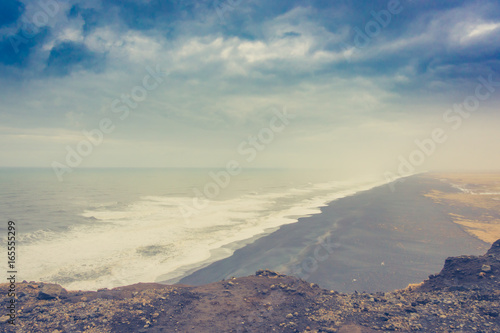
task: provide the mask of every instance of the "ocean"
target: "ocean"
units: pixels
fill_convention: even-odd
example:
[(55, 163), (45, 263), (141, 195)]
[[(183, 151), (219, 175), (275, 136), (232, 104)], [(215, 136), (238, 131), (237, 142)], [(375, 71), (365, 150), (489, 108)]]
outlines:
[(0, 173), (0, 210), (3, 221), (0, 228), (2, 234), (0, 247), (6, 257), (7, 221), (16, 221), (16, 267), (18, 280), (52, 282), (72, 290), (96, 290), (100, 288), (111, 288), (141, 282), (178, 281), (195, 269), (228, 257), (236, 250), (257, 239), (277, 230), (280, 226), (297, 222), (298, 218), (317, 214), (327, 203), (383, 184), (381, 177), (363, 177), (349, 178), (318, 171), (267, 169), (250, 169), (236, 175), (225, 174), (224, 170), (195, 169), (77, 169), (60, 183), (50, 169), (29, 169), (1, 168)]

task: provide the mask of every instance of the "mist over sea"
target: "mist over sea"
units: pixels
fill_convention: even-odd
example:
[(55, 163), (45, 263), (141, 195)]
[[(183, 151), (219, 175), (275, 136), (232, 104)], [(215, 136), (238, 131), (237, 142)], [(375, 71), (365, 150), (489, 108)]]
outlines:
[(67, 176), (64, 182), (58, 182), (51, 169), (25, 169), (3, 168), (0, 172), (0, 209), (3, 221), (1, 228), (1, 248), (5, 253), (7, 220), (13, 220), (17, 223), (18, 279), (58, 283), (69, 289), (94, 290), (101, 288), (109, 288), (141, 282), (175, 281), (180, 279), (193, 269), (227, 257), (250, 241), (274, 231), (282, 225), (297, 222), (297, 218), (321, 212), (319, 208), (329, 202), (384, 183), (380, 177), (361, 177), (349, 178), (325, 172), (270, 169), (251, 169), (230, 178), (227, 186), (219, 186), (217, 194), (208, 199), (203, 193), (207, 184), (217, 185), (210, 173), (217, 174), (221, 170), (201, 169), (80, 169)]

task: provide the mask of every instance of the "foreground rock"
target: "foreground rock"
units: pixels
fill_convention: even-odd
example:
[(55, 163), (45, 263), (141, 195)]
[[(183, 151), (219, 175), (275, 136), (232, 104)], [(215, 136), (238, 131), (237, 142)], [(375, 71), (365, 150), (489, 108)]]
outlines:
[[(468, 256), (448, 258), (442, 271), (420, 285), (393, 292), (372, 294), (364, 293), (344, 294), (322, 289), (305, 281), (266, 270), (258, 271), (255, 276), (233, 279), (197, 287), (175, 285), (141, 284), (95, 292), (68, 292), (56, 285), (28, 283), (17, 284), (17, 312), (15, 328), (0, 317), (0, 332), (121, 332), (307, 332), (375, 332), (379, 331), (424, 332), (500, 332), (500, 239), (491, 248), (486, 255), (478, 257)], [(1, 285), (0, 292), (3, 310), (8, 304), (8, 285)]]

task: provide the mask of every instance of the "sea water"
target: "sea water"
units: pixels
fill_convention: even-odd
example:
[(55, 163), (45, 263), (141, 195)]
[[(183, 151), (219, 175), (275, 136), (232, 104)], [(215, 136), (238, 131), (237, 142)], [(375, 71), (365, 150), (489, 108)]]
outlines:
[(70, 290), (95, 290), (145, 282), (176, 281), (195, 269), (229, 256), (238, 248), (277, 229), (282, 225), (297, 222), (298, 218), (321, 212), (320, 208), (329, 202), (382, 184), (384, 181), (376, 177), (358, 177), (350, 179), (325, 172), (298, 170), (260, 169), (245, 170), (218, 183), (212, 177), (221, 170), (197, 169), (78, 169), (68, 176), (60, 183), (50, 169), (24, 169), (2, 168), (0, 172), (0, 210), (3, 221), (1, 225), (1, 253), (6, 253), (7, 221), (16, 221), (18, 280), (39, 281), (57, 283)]

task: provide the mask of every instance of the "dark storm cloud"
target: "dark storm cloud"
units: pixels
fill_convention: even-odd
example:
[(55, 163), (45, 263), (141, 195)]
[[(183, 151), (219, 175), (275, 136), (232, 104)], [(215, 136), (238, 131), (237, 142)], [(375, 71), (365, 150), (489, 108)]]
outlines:
[(0, 3), (0, 28), (7, 26), (17, 21), (21, 16), (24, 9), (24, 5), (20, 2), (16, 0), (2, 0)]
[(32, 53), (36, 51), (38, 45), (44, 42), (49, 34), (49, 29), (43, 27), (37, 34), (30, 38), (25, 38), (21, 29), (12, 34), (3, 36), (0, 40), (0, 70), (5, 73), (8, 72), (8, 67), (12, 66), (22, 68), (27, 68), (29, 65), (29, 58)]
[[(80, 16), (84, 21), (83, 32), (86, 34), (92, 31), (99, 26), (103, 26), (107, 23), (103, 19), (106, 14), (99, 11), (93, 8), (83, 8), (78, 4), (74, 4), (68, 12), (68, 19), (74, 19)], [(110, 23), (108, 20), (108, 24)]]
[(71, 42), (64, 42), (52, 48), (49, 56), (46, 69), (47, 73), (59, 76), (68, 75), (74, 69), (94, 71), (95, 73), (103, 70), (105, 62), (105, 56), (91, 51), (83, 44)]

